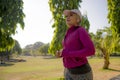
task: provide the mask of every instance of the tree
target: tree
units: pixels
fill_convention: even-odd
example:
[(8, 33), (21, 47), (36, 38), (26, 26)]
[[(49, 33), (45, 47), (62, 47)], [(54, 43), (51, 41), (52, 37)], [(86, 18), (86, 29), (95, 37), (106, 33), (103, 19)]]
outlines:
[(11, 55), (13, 54), (17, 54), (17, 55), (22, 53), (22, 50), (18, 41), (16, 40), (15, 39), (15, 44), (13, 48), (11, 48), (11, 50), (2, 51), (0, 52), (0, 56), (1, 64), (6, 62), (5, 61), (5, 60), (9, 60)]
[[(119, 17), (120, 13), (120, 7), (119, 9), (120, 5), (120, 1), (118, 0), (107, 0), (108, 6), (108, 18), (112, 32), (112, 36), (113, 34), (115, 38), (119, 38), (118, 37), (120, 38), (120, 23), (119, 25), (120, 21), (120, 15)], [(117, 49), (115, 50), (120, 51), (119, 47), (120, 47), (120, 41), (117, 43), (118, 47), (115, 48)]]
[(25, 16), (23, 12), (23, 1), (21, 0), (0, 0), (0, 52), (3, 51), (10, 50), (14, 45), (14, 38), (13, 40), (12, 35), (16, 34), (17, 30), (16, 32), (16, 28), (18, 27), (18, 24), (20, 24), (20, 26), (23, 30), (24, 28), (24, 23), (23, 19)]
[(47, 55), (48, 53), (49, 43), (47, 44), (45, 44), (41, 46), (39, 50), (41, 54)]
[[(112, 42), (113, 44), (112, 39), (111, 31), (109, 29), (108, 27), (106, 31), (107, 33), (102, 40), (101, 44), (101, 48), (100, 48), (103, 54), (104, 60), (103, 70), (104, 69), (108, 69), (109, 67), (110, 61), (109, 60), (110, 56), (110, 52), (111, 54), (113, 50)], [(110, 34), (109, 35), (109, 33), (110, 33)]]
[(20, 55), (22, 53), (22, 49), (18, 41), (16, 40), (15, 39), (15, 44), (12, 50), (11, 49), (11, 53), (14, 53), (12, 54), (17, 53), (15, 54)]
[[(54, 35), (49, 48), (49, 53), (55, 54), (56, 51), (62, 48), (62, 43), (61, 45), (64, 36), (67, 29), (67, 28), (63, 14), (63, 11), (66, 9), (78, 9), (80, 7), (80, 3), (83, 1), (79, 0), (49, 0), (50, 12), (51, 10), (53, 18), (54, 22), (54, 25), (53, 23), (52, 28), (54, 28)], [(83, 16), (83, 21), (85, 22), (82, 22), (83, 27), (84, 26), (84, 24), (88, 31), (89, 27), (89, 22), (87, 16), (85, 16), (87, 15)]]
[(110, 60), (109, 62), (110, 57), (110, 53), (111, 55), (115, 50), (116, 46), (117, 48), (119, 44), (118, 45), (119, 40), (120, 40), (118, 35), (112, 35), (112, 31), (111, 28), (107, 27), (104, 27), (106, 28), (97, 31), (96, 38), (95, 36), (96, 41), (94, 41), (95, 45), (97, 49), (97, 51), (100, 50), (99, 52), (102, 52), (104, 59), (104, 63), (103, 67), (104, 69), (108, 69), (109, 68)]
[(43, 45), (45, 44), (42, 42), (35, 42), (34, 44), (30, 44), (26, 46), (23, 50), (23, 51), (22, 55), (29, 56), (35, 56), (40, 55), (39, 52), (39, 48)]
[[(99, 52), (101, 52), (104, 58), (104, 63), (103, 68), (106, 69), (108, 68), (110, 62), (109, 61), (109, 56), (111, 52), (111, 38), (110, 40), (111, 36), (107, 36), (109, 35), (107, 34), (103, 36), (103, 31), (104, 30), (101, 29), (97, 30), (95, 40), (94, 44), (95, 42), (96, 51)], [(108, 32), (108, 31), (107, 30), (107, 32)], [(99, 54), (100, 54), (101, 53), (99, 53)]]
[(120, 0), (107, 0), (108, 4), (108, 18), (109, 22), (111, 25), (112, 30), (115, 30), (115, 32), (118, 32), (116, 33), (120, 35)]
[(0, 62), (1, 60), (0, 64), (5, 64), (6, 54), (7, 56), (7, 51), (3, 51), (1, 52), (0, 53)]
[(85, 27), (85, 28), (89, 33), (89, 29), (90, 25), (87, 15), (87, 14), (86, 14), (82, 16), (82, 19), (81, 26)]
[[(107, 0), (108, 6), (108, 18), (110, 25), (110, 27), (112, 31), (112, 37), (113, 35), (112, 39), (113, 41), (112, 42), (114, 49), (114, 50), (118, 47), (119, 49), (120, 43), (120, 15), (119, 17), (120, 13), (120, 7), (119, 9), (120, 5), (120, 0)], [(114, 45), (114, 43), (115, 43), (115, 44)]]

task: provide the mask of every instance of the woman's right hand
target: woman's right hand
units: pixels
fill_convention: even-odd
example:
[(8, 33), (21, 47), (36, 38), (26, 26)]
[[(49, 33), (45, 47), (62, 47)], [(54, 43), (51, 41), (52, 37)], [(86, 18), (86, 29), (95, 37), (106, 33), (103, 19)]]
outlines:
[(58, 58), (60, 58), (60, 52), (58, 51), (56, 51), (55, 56)]

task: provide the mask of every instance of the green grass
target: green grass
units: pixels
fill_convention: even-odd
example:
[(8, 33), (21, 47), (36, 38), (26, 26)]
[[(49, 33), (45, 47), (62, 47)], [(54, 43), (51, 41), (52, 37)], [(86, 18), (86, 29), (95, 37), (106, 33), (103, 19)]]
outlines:
[[(23, 59), (27, 61), (25, 62), (14, 62), (8, 63), (5, 65), (0, 65), (0, 80), (63, 80), (62, 77), (63, 79), (63, 74), (64, 68), (62, 64), (62, 59), (58, 58), (60, 59), (53, 58), (49, 59), (45, 59), (42, 57), (20, 57), (20, 59)], [(113, 77), (118, 75), (119, 73), (120, 75), (120, 59), (119, 57), (117, 58), (111, 58), (110, 60), (111, 64), (110, 65), (110, 69), (108, 70), (104, 70), (102, 69), (103, 63), (103, 59), (101, 58), (95, 58), (89, 59), (90, 64), (92, 67), (94, 76), (94, 80), (108, 80)]]

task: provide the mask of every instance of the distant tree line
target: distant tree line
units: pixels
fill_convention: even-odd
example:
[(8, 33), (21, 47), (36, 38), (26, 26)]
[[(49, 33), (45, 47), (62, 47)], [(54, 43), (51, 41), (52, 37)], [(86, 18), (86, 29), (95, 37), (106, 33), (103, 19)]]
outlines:
[(36, 42), (36, 43), (28, 45), (23, 49), (22, 55), (27, 56), (37, 56), (44, 55), (48, 55), (48, 53), (49, 43), (46, 44), (41, 42)]
[(0, 54), (0, 63), (3, 64), (6, 62), (4, 61), (8, 61), (13, 57), (21, 55), (24, 56), (35, 56), (48, 55), (48, 53), (49, 43), (46, 44), (41, 42), (37, 42), (33, 44), (28, 45), (24, 48), (22, 49), (18, 41), (16, 39), (15, 42), (13, 49), (12, 47), (11, 50), (1, 51)]

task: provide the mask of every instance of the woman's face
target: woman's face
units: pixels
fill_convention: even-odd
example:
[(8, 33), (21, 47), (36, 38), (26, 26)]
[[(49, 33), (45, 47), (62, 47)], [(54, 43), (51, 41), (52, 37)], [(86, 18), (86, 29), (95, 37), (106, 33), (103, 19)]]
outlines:
[(69, 27), (73, 26), (77, 26), (79, 21), (79, 17), (78, 19), (79, 15), (78, 17), (77, 14), (71, 12), (65, 16), (66, 18), (66, 23), (68, 26)]

